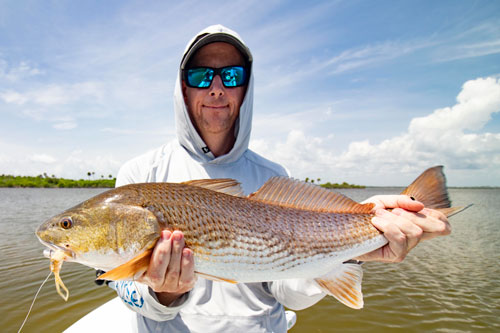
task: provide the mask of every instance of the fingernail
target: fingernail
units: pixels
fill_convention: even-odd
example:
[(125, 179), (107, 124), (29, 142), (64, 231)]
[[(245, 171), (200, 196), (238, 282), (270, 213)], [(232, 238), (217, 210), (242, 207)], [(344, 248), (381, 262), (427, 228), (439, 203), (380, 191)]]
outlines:
[(161, 236), (163, 240), (169, 240), (172, 234), (169, 230), (166, 230), (162, 231), (162, 232)]
[(192, 253), (190, 250), (185, 248), (184, 250), (183, 248), (183, 257), (187, 258), (191, 257)]
[(173, 234), (174, 241), (175, 240), (181, 240), (183, 238), (183, 234), (179, 232), (177, 232)]
[(387, 214), (387, 211), (384, 209), (377, 209), (376, 212), (376, 216), (383, 216)]
[(392, 211), (393, 214), (398, 215), (398, 216), (402, 214), (404, 210), (403, 210), (400, 208), (394, 208)]
[(377, 227), (382, 227), (384, 225), (385, 221), (384, 219), (377, 217), (373, 217), (371, 221), (374, 226)]

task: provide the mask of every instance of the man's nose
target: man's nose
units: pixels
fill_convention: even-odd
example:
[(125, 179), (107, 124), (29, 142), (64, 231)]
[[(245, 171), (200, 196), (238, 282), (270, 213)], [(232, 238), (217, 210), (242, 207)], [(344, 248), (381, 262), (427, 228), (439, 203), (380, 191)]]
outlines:
[(216, 97), (220, 97), (224, 95), (225, 88), (223, 85), (220, 75), (215, 75), (215, 76), (210, 87), (210, 96)]

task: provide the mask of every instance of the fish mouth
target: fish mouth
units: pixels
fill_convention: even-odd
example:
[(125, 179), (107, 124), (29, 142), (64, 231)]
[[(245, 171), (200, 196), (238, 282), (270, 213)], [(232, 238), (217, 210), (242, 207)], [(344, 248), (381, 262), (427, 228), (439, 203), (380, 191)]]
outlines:
[(44, 250), (44, 255), (50, 259), (52, 257), (53, 251), (56, 252), (62, 252), (69, 258), (74, 258), (76, 253), (71, 250), (52, 243), (47, 242), (43, 240), (39, 237), (37, 236), (40, 242), (45, 246), (49, 248), (49, 252), (47, 254)]

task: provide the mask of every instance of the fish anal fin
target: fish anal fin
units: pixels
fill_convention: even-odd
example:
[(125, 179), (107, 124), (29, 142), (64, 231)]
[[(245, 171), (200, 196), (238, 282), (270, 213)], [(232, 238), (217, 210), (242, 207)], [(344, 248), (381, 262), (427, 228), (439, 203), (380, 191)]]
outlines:
[(210, 280), (220, 282), (226, 282), (234, 284), (237, 284), (238, 282), (234, 280), (223, 278), (208, 274), (195, 271), (196, 274), (201, 277)]
[(345, 263), (340, 266), (336, 267), (336, 269), (323, 277), (317, 278), (315, 280), (319, 287), (326, 293), (332, 296), (345, 305), (354, 309), (362, 309), (364, 304), (361, 287), (363, 272), (361, 265), (356, 263), (352, 264)]
[(243, 191), (240, 183), (234, 179), (224, 178), (220, 179), (205, 179), (193, 180), (180, 183), (182, 184), (200, 187), (214, 191), (231, 195), (236, 196), (243, 196)]
[(374, 205), (371, 203), (361, 204), (339, 193), (334, 192), (313, 184), (307, 183), (287, 177), (272, 177), (256, 192), (249, 195), (248, 198), (255, 201), (287, 207), (320, 212), (337, 213), (370, 213)]
[(96, 279), (101, 280), (111, 280), (115, 281), (120, 280), (132, 280), (138, 277), (147, 270), (153, 250), (153, 247), (140, 254), (129, 261), (101, 275)]

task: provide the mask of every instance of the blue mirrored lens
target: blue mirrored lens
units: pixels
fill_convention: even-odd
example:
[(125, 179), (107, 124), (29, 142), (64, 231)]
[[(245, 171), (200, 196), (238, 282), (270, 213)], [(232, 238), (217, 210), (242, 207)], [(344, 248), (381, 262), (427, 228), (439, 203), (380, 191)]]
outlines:
[(214, 75), (214, 70), (213, 70), (209, 68), (192, 68), (194, 69), (189, 69), (187, 73), (187, 79), (188, 85), (192, 86), (193, 87), (204, 88), (208, 88), (210, 85), (213, 79)]
[(215, 75), (220, 75), (222, 82), (225, 87), (238, 87), (244, 85), (246, 81), (246, 72), (244, 67), (240, 66), (229, 66), (223, 68), (217, 69), (206, 67), (201, 67), (188, 69), (187, 72), (186, 79), (188, 86), (199, 88), (208, 88), (211, 84)]
[(224, 85), (224, 86), (229, 87), (235, 87), (243, 85), (245, 80), (245, 75), (244, 68), (239, 66), (233, 66), (231, 67), (222, 68), (221, 71), (221, 78)]

